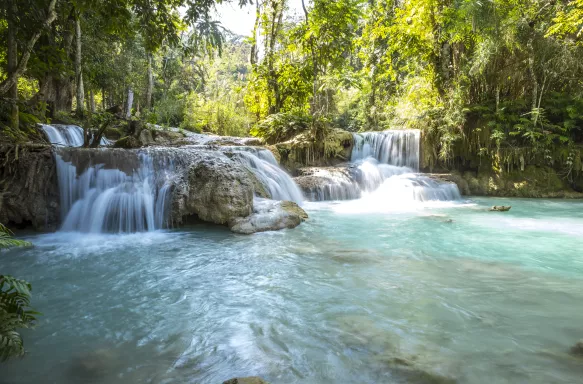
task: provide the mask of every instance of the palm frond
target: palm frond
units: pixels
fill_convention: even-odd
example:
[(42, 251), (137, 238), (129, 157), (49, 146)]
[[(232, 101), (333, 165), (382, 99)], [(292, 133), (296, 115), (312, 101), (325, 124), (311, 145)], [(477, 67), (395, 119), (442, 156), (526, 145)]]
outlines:
[(31, 284), (24, 280), (5, 275), (0, 275), (0, 361), (4, 361), (10, 358), (21, 357), (25, 354), (22, 338), (17, 329), (34, 327), (38, 313), (30, 308)]
[(0, 249), (12, 247), (20, 247), (33, 246), (30, 242), (19, 240), (13, 238), (13, 233), (6, 227), (2, 224), (0, 224)]

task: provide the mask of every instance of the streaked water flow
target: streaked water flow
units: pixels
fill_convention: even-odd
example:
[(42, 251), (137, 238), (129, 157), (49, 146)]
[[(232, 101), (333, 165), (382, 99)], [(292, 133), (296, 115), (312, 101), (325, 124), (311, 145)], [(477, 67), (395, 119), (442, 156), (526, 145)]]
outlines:
[[(489, 384), (494, 383), (565, 384), (580, 383), (583, 372), (582, 359), (569, 355), (569, 348), (583, 337), (583, 261), (580, 250), (583, 233), (583, 202), (552, 200), (478, 199), (472, 203), (424, 202), (410, 210), (354, 212), (349, 202), (309, 203), (306, 207), (311, 218), (297, 229), (247, 236), (236, 235), (221, 227), (201, 225), (180, 230), (139, 233), (126, 235), (61, 233), (28, 237), (36, 247), (0, 252), (0, 272), (27, 279), (33, 284), (33, 305), (43, 314), (36, 330), (24, 330), (27, 357), (1, 365), (0, 384), (77, 383), (121, 384), (146, 383), (182, 383), (215, 384), (236, 376), (259, 375), (272, 384), (403, 383), (411, 384), (446, 383)], [(487, 212), (491, 205), (512, 205), (510, 212)]]
[(327, 181), (310, 189), (308, 194), (310, 199), (318, 201), (327, 200), (350, 200), (360, 198), (359, 202), (354, 206), (361, 206), (364, 211), (369, 211), (367, 206), (386, 207), (409, 205), (427, 201), (439, 201), (460, 200), (461, 196), (456, 184), (439, 182), (418, 173), (420, 158), (420, 130), (389, 130), (380, 132), (366, 132), (353, 134), (354, 141), (350, 165), (347, 172), (333, 172), (329, 170), (324, 170), (318, 175)]

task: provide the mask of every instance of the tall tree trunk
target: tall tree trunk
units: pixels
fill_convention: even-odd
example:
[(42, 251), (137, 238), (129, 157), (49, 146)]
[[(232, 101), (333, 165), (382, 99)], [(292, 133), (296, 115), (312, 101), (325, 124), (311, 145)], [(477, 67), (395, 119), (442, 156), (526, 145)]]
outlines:
[[(309, 42), (312, 60), (313, 82), (313, 91), (312, 102), (310, 107), (312, 116), (316, 115), (319, 108), (318, 85), (319, 78), (318, 73), (318, 66), (313, 35), (310, 35)], [(306, 28), (309, 28), (309, 14), (307, 9), (305, 5), (305, 1), (302, 0), (302, 7), (305, 17)]]
[[(56, 0), (51, 0), (48, 7), (47, 16), (27, 43), (22, 50), (22, 54), (14, 70), (8, 74), (7, 78), (0, 84), (0, 95), (6, 94), (13, 86), (17, 85), (18, 79), (24, 72), (35, 44), (41, 35), (44, 29), (48, 28), (57, 17), (55, 10)], [(14, 7), (16, 6), (16, 2), (14, 2)]]
[[(8, 36), (7, 59), (7, 69), (8, 77), (16, 74), (17, 68), (17, 55), (18, 47), (16, 38), (17, 32), (17, 24), (15, 19), (17, 15), (18, 11), (16, 0), (13, 0), (8, 9)], [(8, 96), (11, 100), (10, 124), (13, 129), (18, 129), (19, 125), (18, 94), (17, 82), (14, 82), (8, 89)]]
[(128, 89), (128, 95), (127, 104), (126, 117), (128, 120), (131, 116), (131, 112), (133, 103), (134, 94), (133, 90), (130, 85), (130, 87)]
[(152, 106), (152, 97), (154, 82), (153, 78), (152, 63), (152, 54), (148, 54), (147, 80), (146, 99), (146, 106), (145, 106), (147, 110), (150, 110)]
[(260, 2), (262, 0), (256, 0), (256, 17), (253, 29), (253, 37), (250, 56), (250, 61), (251, 65), (255, 66), (258, 62), (258, 57), (257, 38), (258, 30), (261, 17)]
[(269, 40), (269, 50), (266, 52), (268, 61), (268, 83), (274, 94), (275, 101), (274, 105), (271, 101), (269, 97), (269, 113), (279, 113), (283, 103), (276, 72), (274, 66), (274, 55), (277, 37), (281, 27), (283, 19), (284, 3), (276, 1), (272, 5), (272, 22)]
[(75, 20), (75, 33), (76, 39), (75, 62), (75, 71), (76, 93), (76, 102), (77, 104), (76, 113), (78, 117), (82, 117), (84, 114), (84, 87), (83, 83), (82, 62), (82, 44), (81, 33), (80, 14), (77, 14)]
[(89, 109), (91, 113), (92, 113), (96, 112), (96, 108), (94, 92), (95, 91), (91, 90), (89, 92)]
[(534, 31), (531, 31), (531, 35), (527, 41), (528, 61), (528, 72), (530, 80), (531, 90), (531, 104), (532, 120), (534, 125), (536, 125), (538, 117), (538, 113), (534, 111), (537, 110), (538, 92), (538, 83), (535, 70), (535, 63), (534, 40)]

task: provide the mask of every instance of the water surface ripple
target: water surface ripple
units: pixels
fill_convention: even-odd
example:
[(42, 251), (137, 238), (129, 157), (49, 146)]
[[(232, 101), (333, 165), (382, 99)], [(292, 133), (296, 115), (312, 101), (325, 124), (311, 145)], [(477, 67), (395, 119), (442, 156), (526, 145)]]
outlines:
[[(44, 314), (36, 330), (24, 332), (28, 357), (1, 366), (0, 383), (218, 383), (235, 376), (260, 375), (272, 383), (577, 383), (583, 376), (583, 360), (569, 356), (568, 349), (583, 336), (583, 203), (554, 200), (476, 199), (471, 202), (425, 205), (403, 210), (356, 213), (344, 203), (311, 203), (306, 206), (311, 220), (296, 229), (250, 236), (233, 235), (226, 228), (201, 225), (178, 230), (122, 235), (100, 235), (69, 233), (29, 236), (37, 247), (0, 253), (0, 271), (30, 280), (34, 288), (34, 306)], [(510, 213), (486, 212), (486, 207), (496, 204), (513, 205)]]

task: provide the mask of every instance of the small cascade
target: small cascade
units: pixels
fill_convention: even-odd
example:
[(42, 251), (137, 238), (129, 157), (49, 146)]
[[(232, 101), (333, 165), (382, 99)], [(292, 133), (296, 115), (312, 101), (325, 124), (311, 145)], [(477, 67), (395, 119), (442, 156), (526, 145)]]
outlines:
[[(84, 135), (83, 128), (75, 125), (51, 124), (53, 125), (41, 124), (41, 128), (45, 133), (50, 143), (54, 145), (73, 147), (82, 147), (84, 143)], [(103, 145), (108, 145), (111, 143), (106, 138), (102, 138), (100, 144)]]
[[(304, 176), (300, 177), (304, 190), (310, 199), (318, 201), (327, 200), (349, 200), (361, 197), (361, 203), (379, 207), (388, 205), (392, 206), (405, 205), (409, 202), (420, 202), (457, 200), (461, 198), (458, 188), (455, 184), (438, 182), (428, 177), (418, 173), (420, 153), (420, 130), (389, 130), (381, 132), (367, 132), (353, 134), (354, 142), (350, 166), (344, 167), (350, 171), (345, 173), (345, 178), (341, 181), (328, 176), (318, 182), (314, 181), (314, 186), (310, 185), (310, 180)], [(330, 169), (325, 171), (330, 174)], [(332, 172), (338, 174), (342, 172)]]
[(419, 166), (419, 154), (420, 130), (388, 130), (380, 132), (368, 132), (353, 134), (354, 144), (350, 161), (354, 162), (372, 157), (382, 164), (388, 164), (400, 167), (408, 167), (418, 172)]
[(167, 158), (155, 158), (148, 154), (126, 151), (105, 149), (79, 150), (62, 148), (55, 151), (61, 199), (62, 230), (67, 231), (128, 233), (160, 229), (168, 226), (168, 210), (171, 186), (170, 181), (173, 174), (173, 163)]
[(250, 169), (262, 183), (269, 193), (272, 199), (277, 200), (286, 200), (295, 202), (299, 204), (303, 201), (303, 194), (297, 185), (289, 175), (284, 170), (280, 168), (276, 160), (271, 151), (262, 148), (250, 147), (236, 147), (235, 152), (237, 156), (234, 157), (250, 168)]
[(361, 189), (353, 177), (354, 168), (329, 167), (327, 168), (311, 168), (303, 171), (303, 175), (296, 179), (301, 183), (305, 194), (308, 200), (313, 201), (344, 200), (349, 200), (361, 198)]

